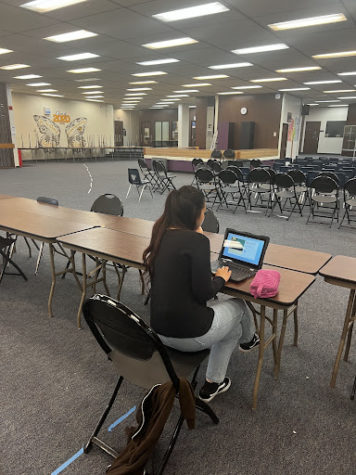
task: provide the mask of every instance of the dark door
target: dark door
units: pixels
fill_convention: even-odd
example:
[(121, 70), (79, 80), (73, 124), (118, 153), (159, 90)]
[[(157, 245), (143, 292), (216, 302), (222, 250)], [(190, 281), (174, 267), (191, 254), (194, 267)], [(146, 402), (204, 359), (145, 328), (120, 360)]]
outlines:
[(283, 123), (282, 134), (281, 144), (280, 153), (280, 158), (283, 159), (286, 157), (287, 142), (288, 136), (288, 123)]
[(114, 124), (114, 142), (115, 146), (123, 146), (123, 134), (124, 136), (123, 127), (123, 121), (115, 121)]
[(306, 123), (305, 132), (303, 152), (305, 154), (317, 154), (321, 121), (307, 121)]
[(152, 142), (152, 131), (151, 122), (149, 121), (142, 121), (141, 124), (141, 145), (146, 146), (151, 146)]

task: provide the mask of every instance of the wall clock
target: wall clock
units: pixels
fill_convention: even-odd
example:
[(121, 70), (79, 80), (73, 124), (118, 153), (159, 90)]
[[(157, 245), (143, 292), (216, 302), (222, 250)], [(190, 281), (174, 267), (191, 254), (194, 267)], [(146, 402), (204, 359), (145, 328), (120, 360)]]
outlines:
[(242, 115), (246, 115), (248, 111), (246, 107), (242, 107), (240, 110), (240, 112)]

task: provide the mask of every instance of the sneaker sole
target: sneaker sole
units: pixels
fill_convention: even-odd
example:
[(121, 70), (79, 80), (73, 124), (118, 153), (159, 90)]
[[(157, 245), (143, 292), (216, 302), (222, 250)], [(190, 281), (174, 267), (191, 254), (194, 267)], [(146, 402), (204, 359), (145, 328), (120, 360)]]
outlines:
[(258, 348), (258, 347), (260, 343), (257, 344), (251, 348), (246, 350), (240, 347), (239, 346), (239, 351), (243, 353), (248, 353), (252, 351), (256, 348)]
[(231, 380), (229, 380), (229, 382), (223, 389), (219, 390), (212, 395), (211, 394), (210, 398), (203, 398), (198, 395), (198, 398), (203, 401), (205, 402), (209, 402), (214, 399), (217, 395), (226, 392), (231, 386)]

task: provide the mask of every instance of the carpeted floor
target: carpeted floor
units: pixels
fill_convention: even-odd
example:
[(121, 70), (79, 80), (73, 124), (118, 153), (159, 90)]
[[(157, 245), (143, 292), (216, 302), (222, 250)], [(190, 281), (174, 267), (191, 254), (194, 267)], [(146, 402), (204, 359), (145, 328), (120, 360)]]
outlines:
[[(299, 302), (300, 337), (298, 349), (292, 346), (292, 325), (288, 326), (279, 381), (273, 379), (271, 350), (267, 351), (262, 372), (257, 412), (251, 412), (251, 399), (257, 354), (234, 353), (229, 369), (233, 383), (230, 390), (213, 401), (212, 405), (220, 418), (220, 425), (214, 427), (204, 415), (198, 413), (197, 428), (191, 432), (184, 428), (166, 470), (166, 474), (185, 475), (200, 473), (204, 475), (307, 474), (349, 475), (356, 472), (355, 430), (356, 402), (348, 399), (356, 369), (356, 344), (351, 350), (349, 363), (341, 362), (336, 389), (330, 390), (329, 381), (345, 313), (348, 291), (325, 283), (318, 277), (314, 284)], [(25, 283), (20, 277), (6, 276), (0, 287), (0, 475), (38, 475), (60, 473), (57, 469), (81, 449), (93, 428), (116, 382), (114, 371), (86, 327), (80, 331), (76, 329), (76, 311), (80, 295), (72, 277), (60, 281), (55, 294), (53, 319), (47, 318), (47, 300), (50, 283), (50, 269), (47, 248), (37, 277), (33, 275), (36, 258), (29, 259), (23, 240), (19, 239), (15, 257), (30, 279)], [(63, 206), (88, 210), (95, 198), (102, 193), (114, 193), (124, 200), (128, 186), (127, 175), (128, 162), (87, 163), (94, 185), (90, 192), (90, 177), (83, 163), (49, 163), (33, 164), (17, 170), (0, 170), (0, 193), (35, 198), (40, 195), (56, 197)], [(356, 230), (331, 228), (320, 224), (305, 225), (306, 217), (293, 216), (289, 222), (275, 216), (268, 218), (259, 214), (246, 214), (239, 209), (234, 216), (230, 211), (219, 211), (218, 216), (222, 232), (228, 226), (270, 236), (271, 242), (351, 256), (356, 256)], [(104, 439), (118, 448), (125, 446), (125, 426), (135, 423), (131, 415), (109, 432), (107, 428), (139, 402), (143, 391), (125, 383), (102, 434)], [(133, 189), (124, 206), (126, 216), (155, 220), (161, 214), (166, 195), (155, 194), (153, 200), (147, 192), (139, 205)], [(88, 475), (103, 474), (111, 459), (95, 448), (89, 455), (81, 455), (61, 473)], [(137, 270), (130, 269), (122, 294), (122, 301), (147, 320), (149, 311), (143, 304)], [(192, 176), (178, 173), (174, 181), (178, 186), (191, 183)], [(166, 433), (159, 445), (159, 452), (165, 449)], [(111, 288), (115, 286), (114, 274), (110, 274)]]

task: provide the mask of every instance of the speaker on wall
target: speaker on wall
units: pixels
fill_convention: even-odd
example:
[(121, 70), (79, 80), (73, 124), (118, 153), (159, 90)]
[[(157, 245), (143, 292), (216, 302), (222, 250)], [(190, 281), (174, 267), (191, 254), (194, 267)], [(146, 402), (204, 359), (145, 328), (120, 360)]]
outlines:
[(302, 109), (301, 115), (304, 116), (309, 115), (309, 111), (310, 107), (309, 105), (304, 105), (303, 104)]
[(239, 144), (239, 148), (242, 149), (253, 149), (254, 147), (254, 138), (255, 126), (255, 122), (251, 121), (243, 121), (240, 125)]

